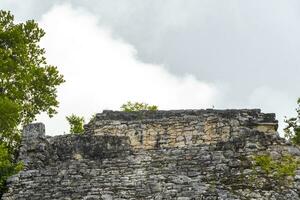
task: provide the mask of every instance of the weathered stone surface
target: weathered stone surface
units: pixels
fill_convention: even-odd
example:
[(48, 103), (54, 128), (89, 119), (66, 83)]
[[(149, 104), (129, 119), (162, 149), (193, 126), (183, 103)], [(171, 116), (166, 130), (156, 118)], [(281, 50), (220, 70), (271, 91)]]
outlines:
[(45, 136), (45, 125), (42, 123), (33, 123), (28, 125), (23, 128), (23, 138), (27, 138), (31, 137), (32, 138), (37, 137), (41, 137)]
[(277, 129), (277, 122), (274, 114), (263, 114), (258, 110), (179, 110), (177, 111), (167, 111), (129, 113), (119, 112), (111, 112), (107, 111), (96, 115), (96, 119), (85, 127), (88, 134), (102, 135), (106, 134), (120, 136), (128, 136), (131, 146), (136, 149), (146, 149), (191, 146), (192, 145), (216, 143), (222, 141), (227, 141), (231, 136), (235, 135), (240, 136), (240, 129), (247, 128), (263, 132), (267, 134), (275, 134)]
[(97, 115), (95, 119), (86, 126), (86, 133), (82, 135), (68, 135), (48, 137), (36, 132), (30, 133), (30, 137), (23, 137), (20, 158), (26, 165), (25, 170), (9, 179), (9, 191), (4, 195), (3, 200), (20, 199), (109, 199), (175, 199), (180, 200), (199, 199), (300, 199), (300, 169), (296, 171), (295, 177), (289, 177), (289, 184), (280, 184), (265, 176), (258, 169), (259, 174), (255, 181), (251, 176), (254, 172), (252, 156), (261, 153), (269, 153), (275, 157), (288, 153), (299, 158), (299, 148), (293, 146), (280, 137), (276, 131), (277, 125), (274, 114), (264, 114), (257, 110), (182, 110), (178, 111), (166, 111), (130, 113), (106, 111)]

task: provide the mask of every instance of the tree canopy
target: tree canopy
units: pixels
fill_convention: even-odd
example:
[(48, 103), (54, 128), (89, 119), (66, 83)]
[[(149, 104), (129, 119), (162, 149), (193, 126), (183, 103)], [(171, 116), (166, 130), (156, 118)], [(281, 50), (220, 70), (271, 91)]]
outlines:
[(18, 129), (17, 131), (17, 127), (20, 122), (20, 108), (17, 104), (5, 97), (0, 97), (0, 139), (1, 143), (5, 143), (7, 147), (8, 147), (10, 151), (13, 151), (14, 147), (20, 142), (20, 135)]
[(6, 179), (21, 169), (22, 163), (15, 163), (15, 156), (18, 151), (18, 147), (20, 143), (20, 126), (29, 123), (34, 120), (37, 115), (45, 111), (50, 117), (54, 115), (58, 106), (57, 95), (57, 87), (64, 82), (63, 76), (60, 75), (56, 67), (47, 64), (45, 56), (45, 50), (38, 45), (45, 33), (32, 19), (23, 23), (15, 23), (13, 15), (8, 11), (0, 10), (0, 199), (5, 187)]
[(60, 75), (56, 67), (47, 64), (45, 56), (45, 50), (38, 45), (38, 44), (45, 33), (41, 28), (39, 28), (37, 23), (32, 20), (27, 21), (24, 23), (14, 23), (14, 17), (10, 12), (1, 10), (0, 13), (0, 97), (5, 97), (12, 101), (20, 107), (20, 122), (24, 124), (30, 122), (35, 119), (36, 115), (45, 112), (51, 117), (55, 113), (58, 106), (57, 95), (57, 86), (64, 82), (63, 76)]
[(285, 132), (285, 136), (293, 142), (294, 144), (299, 145), (300, 145), (300, 99), (299, 97), (297, 102), (298, 106), (296, 109), (297, 115), (298, 116), (290, 118), (285, 120), (285, 121), (287, 124), (287, 125), (284, 130)]

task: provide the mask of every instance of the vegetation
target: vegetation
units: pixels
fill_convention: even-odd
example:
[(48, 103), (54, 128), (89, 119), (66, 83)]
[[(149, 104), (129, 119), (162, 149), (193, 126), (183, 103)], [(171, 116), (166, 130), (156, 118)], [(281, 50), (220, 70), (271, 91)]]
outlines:
[(83, 128), (84, 122), (84, 118), (82, 117), (77, 116), (73, 114), (71, 115), (66, 117), (67, 121), (69, 122), (70, 128), (70, 133), (73, 134), (80, 134), (84, 133), (84, 126)]
[(121, 108), (122, 111), (129, 112), (133, 112), (145, 110), (152, 111), (156, 111), (158, 110), (158, 106), (154, 105), (149, 105), (145, 103), (133, 102), (135, 103), (128, 101), (127, 103), (122, 105)]
[(292, 118), (286, 119), (285, 118), (285, 123), (287, 123), (287, 125), (284, 130), (286, 138), (293, 142), (294, 144), (299, 145), (300, 145), (300, 97), (297, 102), (298, 106), (298, 107), (296, 108), (297, 116)]
[(48, 65), (44, 56), (45, 50), (38, 45), (40, 40), (44, 35), (45, 33), (32, 19), (24, 23), (14, 24), (14, 17), (10, 12), (0, 11), (0, 96), (5, 97), (9, 99), (20, 106), (21, 110), (20, 115), (20, 119), (23, 124), (28, 123), (35, 119), (36, 115), (42, 112), (47, 112), (49, 116), (53, 116), (56, 112), (55, 108), (58, 106), (58, 101), (56, 100), (57, 86), (64, 82), (63, 77), (58, 71), (55, 66)]
[(20, 122), (20, 109), (19, 105), (15, 103), (6, 97), (0, 96), (0, 145), (2, 144), (6, 146), (11, 153), (15, 151), (17, 147), (20, 142), (20, 132), (17, 128), (17, 127)]
[(254, 157), (255, 165), (253, 166), (260, 167), (264, 173), (268, 176), (278, 178), (276, 179), (282, 180), (289, 176), (295, 176), (296, 171), (299, 166), (299, 161), (296, 160), (293, 156), (289, 155), (285, 155), (283, 156), (279, 159), (274, 159), (269, 155), (258, 155)]
[(58, 101), (56, 100), (57, 86), (64, 82), (63, 76), (59, 74), (58, 69), (54, 66), (48, 65), (44, 56), (45, 50), (38, 45), (40, 39), (44, 36), (45, 32), (32, 20), (27, 21), (24, 23), (15, 23), (13, 15), (7, 11), (0, 10), (0, 140), (0, 196), (5, 188), (5, 182), (6, 178), (15, 173), (20, 169), (21, 163), (15, 163), (15, 155), (17, 154), (20, 141), (20, 126), (29, 123), (35, 119), (36, 115), (45, 112), (51, 117), (55, 113), (58, 106)]
[(8, 150), (8, 149), (4, 144), (0, 144), (0, 197), (2, 196), (6, 188), (6, 180), (7, 178), (21, 170), (23, 167), (22, 163), (15, 163), (11, 160), (13, 160), (12, 155)]

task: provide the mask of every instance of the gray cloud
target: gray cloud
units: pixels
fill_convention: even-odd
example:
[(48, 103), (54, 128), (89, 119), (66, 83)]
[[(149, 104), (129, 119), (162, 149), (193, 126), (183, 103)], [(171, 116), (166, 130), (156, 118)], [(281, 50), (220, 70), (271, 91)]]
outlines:
[[(224, 95), (218, 102), (217, 107), (247, 107), (256, 106), (268, 111), (278, 112), (281, 120), (284, 114), (288, 115), (292, 114), (300, 89), (299, 79), (300, 69), (299, 65), (300, 61), (300, 28), (299, 24), (300, 18), (300, 2), (296, 0), (267, 0), (263, 1), (259, 0), (244, 1), (240, 0), (225, 1), (213, 0), (168, 0), (164, 1), (142, 0), (121, 0), (117, 1), (99, 0), (84, 1), (80, 0), (69, 1), (55, 0), (44, 0), (42, 5), (39, 0), (32, 0), (24, 2), (20, 0), (3, 0), (1, 7), (12, 10), (20, 20), (31, 18), (40, 19), (43, 14), (54, 5), (67, 2), (78, 8), (84, 9), (97, 16), (100, 24), (110, 27), (113, 31), (114, 37), (123, 39), (134, 46), (137, 50), (137, 58), (145, 62), (164, 64), (171, 72), (179, 76), (186, 73), (192, 74), (200, 80), (211, 82), (224, 89)], [(265, 97), (269, 99), (264, 102)], [(273, 102), (271, 107), (269, 102)]]

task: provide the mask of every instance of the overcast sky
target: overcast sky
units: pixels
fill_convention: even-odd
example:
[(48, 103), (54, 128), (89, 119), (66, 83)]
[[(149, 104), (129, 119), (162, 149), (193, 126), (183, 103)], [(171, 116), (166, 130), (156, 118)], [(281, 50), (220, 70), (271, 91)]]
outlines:
[(19, 22), (34, 18), (47, 33), (40, 45), (46, 49), (48, 63), (57, 66), (67, 81), (59, 89), (58, 97), (60, 102), (59, 114), (50, 119), (43, 115), (37, 119), (46, 123), (47, 134), (56, 135), (69, 131), (65, 116), (73, 113), (85, 116), (87, 122), (91, 115), (104, 109), (118, 110), (121, 104), (127, 101), (141, 101), (157, 105), (162, 109), (217, 108), (261, 108), (263, 112), (275, 112), (282, 125), (283, 117), (295, 115), (296, 100), (300, 93), (300, 55), (300, 0), (253, 0), (249, 1), (239, 0), (167, 0), (163, 1), (145, 0), (43, 0), (0, 0), (0, 9), (11, 10)]

